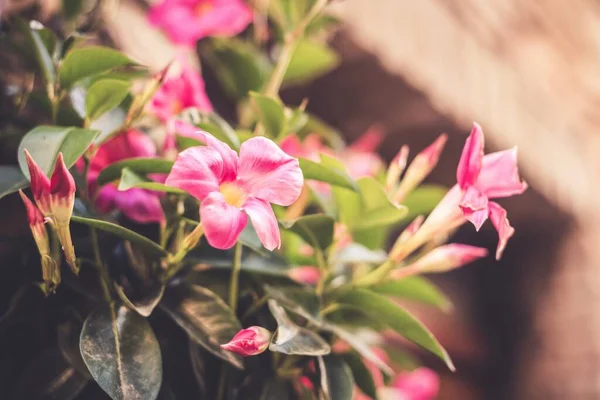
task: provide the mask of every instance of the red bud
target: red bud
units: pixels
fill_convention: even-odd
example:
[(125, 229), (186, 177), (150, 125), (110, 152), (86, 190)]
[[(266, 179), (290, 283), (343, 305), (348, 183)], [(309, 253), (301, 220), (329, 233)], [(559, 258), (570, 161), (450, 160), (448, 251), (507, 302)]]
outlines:
[(259, 354), (265, 351), (268, 347), (271, 339), (272, 333), (266, 329), (258, 326), (254, 326), (240, 330), (232, 339), (231, 341), (220, 346), (223, 348), (243, 356), (251, 356)]

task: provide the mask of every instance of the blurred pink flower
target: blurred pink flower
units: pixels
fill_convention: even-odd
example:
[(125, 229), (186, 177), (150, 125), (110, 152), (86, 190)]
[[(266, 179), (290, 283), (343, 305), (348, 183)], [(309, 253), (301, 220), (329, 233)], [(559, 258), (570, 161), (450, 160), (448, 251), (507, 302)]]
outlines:
[(203, 135), (206, 146), (191, 147), (179, 154), (166, 181), (168, 185), (180, 188), (201, 200), (200, 215), (202, 226), (209, 244), (215, 248), (227, 249), (233, 246), (246, 225), (249, 216), (264, 247), (270, 250), (280, 247), (281, 241), (278, 224), (270, 203), (287, 206), (296, 201), (300, 194), (303, 184), (302, 172), (299, 167), (298, 160), (286, 154), (272, 141), (263, 137), (253, 137), (242, 144), (238, 155), (227, 145), (205, 132), (198, 131)]
[(230, 342), (221, 345), (222, 348), (246, 357), (261, 354), (268, 348), (272, 334), (269, 330), (259, 326), (253, 326), (241, 330), (232, 338)]
[(134, 221), (141, 223), (161, 222), (164, 216), (160, 202), (160, 193), (134, 188), (124, 191), (119, 191), (114, 183), (107, 184), (98, 189), (96, 182), (100, 172), (109, 165), (125, 159), (137, 157), (156, 157), (156, 148), (152, 140), (145, 134), (135, 129), (131, 129), (108, 141), (99, 147), (91, 162), (88, 177), (88, 185), (91, 197), (95, 199), (95, 204), (100, 211), (105, 213), (117, 208), (127, 217)]
[(392, 278), (399, 279), (411, 275), (423, 273), (440, 272), (445, 272), (463, 266), (486, 256), (488, 253), (487, 249), (474, 246), (453, 243), (437, 247), (412, 263), (402, 268), (397, 269), (392, 272)]
[(300, 266), (290, 269), (288, 272), (288, 276), (293, 280), (299, 283), (310, 285), (316, 285), (321, 277), (321, 272), (317, 267), (313, 266)]
[(192, 46), (200, 39), (211, 36), (221, 36), (228, 37), (237, 35), (241, 32), (251, 23), (253, 16), (251, 9), (241, 0), (163, 0), (150, 9), (148, 17), (152, 24), (164, 30), (171, 40), (176, 43), (188, 46)]
[(205, 92), (205, 86), (201, 75), (194, 69), (183, 62), (180, 74), (175, 77), (168, 77), (154, 95), (150, 104), (150, 109), (161, 121), (166, 121), (182, 112), (185, 108), (195, 107), (203, 111), (212, 111), (212, 105)]
[(433, 371), (427, 368), (422, 367), (410, 372), (405, 372), (398, 374), (394, 382), (393, 386), (399, 393), (401, 399), (406, 400), (432, 400), (438, 396), (440, 383), (438, 375)]

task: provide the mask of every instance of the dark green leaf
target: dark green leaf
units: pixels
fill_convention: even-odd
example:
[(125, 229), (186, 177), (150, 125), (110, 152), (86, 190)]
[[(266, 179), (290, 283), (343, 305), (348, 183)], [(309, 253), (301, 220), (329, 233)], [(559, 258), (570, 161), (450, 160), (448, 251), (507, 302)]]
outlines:
[(156, 285), (153, 291), (149, 291), (144, 297), (138, 300), (134, 301), (130, 300), (121, 286), (115, 284), (115, 290), (120, 299), (122, 300), (125, 305), (139, 313), (141, 316), (146, 317), (150, 316), (152, 312), (161, 300), (164, 293), (165, 287), (164, 285)]
[(100, 172), (97, 182), (98, 187), (121, 178), (123, 168), (126, 168), (135, 173), (143, 175), (153, 173), (169, 173), (173, 165), (173, 161), (156, 158), (131, 158), (111, 164)]
[[(270, 258), (273, 254), (271, 252), (267, 252), (262, 245), (254, 228), (252, 224), (247, 224), (245, 228), (242, 231), (238, 239), (243, 245), (249, 248), (262, 255), (266, 258)], [(247, 267), (251, 269), (256, 268), (257, 270), (264, 269), (268, 269), (270, 264), (264, 264), (262, 267), (257, 265), (259, 263), (253, 263), (252, 266), (249, 263)], [(183, 218), (185, 222), (191, 226), (196, 227), (198, 224), (198, 222), (187, 218)], [(280, 260), (274, 261), (280, 266), (284, 263)], [(231, 266), (231, 261), (228, 260), (228, 265)]]
[(300, 236), (313, 247), (323, 250), (327, 249), (331, 244), (333, 239), (334, 221), (332, 217), (322, 214), (314, 214), (300, 217), (292, 221), (283, 221), (279, 223), (286, 229)]
[(160, 304), (161, 308), (183, 329), (187, 332), (190, 338), (214, 355), (228, 362), (237, 368), (243, 369), (243, 362), (241, 356), (221, 348), (220, 345), (229, 342), (241, 328), (241, 324), (231, 309), (221, 298), (211, 291), (200, 286), (180, 285), (178, 287), (170, 289), (166, 292), (163, 300)]
[(375, 285), (370, 287), (371, 290), (383, 295), (407, 299), (435, 306), (446, 312), (452, 310), (452, 303), (439, 289), (428, 280), (422, 277), (415, 276), (397, 280), (392, 280)]
[(319, 43), (305, 39), (298, 44), (295, 50), (285, 74), (284, 80), (284, 84), (303, 84), (311, 81), (331, 71), (339, 66), (341, 60), (338, 54), (325, 44)]
[(432, 211), (448, 191), (448, 189), (442, 186), (426, 184), (420, 186), (410, 193), (402, 204), (408, 208), (409, 212), (405, 218), (405, 220), (411, 220), (420, 215), (425, 215)]
[(128, 190), (132, 188), (139, 188), (163, 192), (181, 194), (186, 194), (183, 190), (173, 187), (167, 186), (161, 183), (155, 182), (147, 179), (137, 174), (127, 167), (122, 169), (122, 173), (118, 187), (118, 190), (123, 191)]
[(62, 12), (66, 20), (70, 20), (76, 18), (82, 11), (85, 0), (62, 0)]
[(99, 132), (95, 130), (80, 128), (68, 127), (46, 126), (41, 125), (35, 128), (27, 133), (21, 140), (18, 150), (18, 159), (21, 170), (25, 176), (29, 179), (29, 173), (23, 150), (27, 149), (33, 158), (42, 170), (48, 174), (53, 169), (54, 163), (59, 152), (63, 153), (64, 160), (67, 167), (71, 167), (84, 153), (93, 142)]
[(102, 389), (114, 400), (152, 400), (156, 398), (160, 390), (162, 379), (162, 360), (160, 347), (155, 335), (146, 319), (135, 312), (123, 306), (118, 307), (111, 307), (104, 305), (90, 314), (84, 324), (80, 339), (80, 349), (84, 360), (91, 374)]
[(95, 120), (106, 112), (117, 107), (125, 98), (129, 94), (130, 83), (126, 81), (114, 79), (103, 79), (96, 82), (89, 87), (86, 93), (86, 115), (89, 120)]
[(63, 88), (68, 88), (81, 79), (102, 73), (118, 67), (135, 64), (132, 60), (122, 53), (116, 50), (106, 47), (94, 46), (76, 49), (69, 52), (63, 61), (60, 67), (59, 72), (60, 83)]
[(337, 186), (356, 191), (358, 191), (358, 187), (355, 181), (347, 174), (345, 170), (315, 162), (304, 158), (298, 158), (300, 167), (303, 173), (304, 179), (310, 179), (328, 183)]
[(322, 357), (322, 361), (321, 368), (321, 374), (326, 377), (326, 380), (321, 379), (327, 383), (322, 389), (326, 397), (331, 400), (352, 400), (354, 391), (354, 381), (352, 372), (347, 364), (341, 357), (334, 355), (330, 355), (328, 356)]
[(190, 108), (185, 111), (183, 115), (189, 115), (189, 119), (200, 129), (206, 131), (227, 144), (233, 149), (239, 149), (240, 143), (239, 139), (235, 131), (230, 124), (215, 112), (207, 112), (194, 108)]
[(259, 115), (259, 119), (265, 128), (268, 136), (275, 138), (279, 136), (283, 131), (286, 121), (284, 107), (282, 103), (278, 99), (254, 92), (250, 92), (250, 95)]
[(269, 350), (286, 354), (315, 356), (329, 354), (331, 349), (328, 343), (316, 333), (297, 325), (290, 320), (284, 308), (279, 305), (276, 301), (271, 299), (268, 302), (271, 313), (276, 320), (278, 327), (273, 339), (269, 346)]
[(166, 250), (153, 241), (135, 232), (121, 226), (103, 220), (74, 216), (70, 219), (74, 222), (86, 225), (112, 234), (120, 238), (131, 242), (131, 243), (144, 249), (148, 252), (157, 256), (163, 257), (167, 255)]
[(273, 286), (265, 285), (264, 288), (267, 295), (278, 302), (283, 307), (301, 316), (314, 322), (319, 322), (320, 301), (314, 292), (305, 288), (297, 287), (290, 287), (278, 288)]
[(362, 360), (360, 356), (353, 352), (347, 352), (342, 357), (350, 369), (357, 387), (366, 395), (373, 399), (377, 399), (377, 389), (371, 373)]
[(16, 18), (16, 24), (19, 29), (24, 35), (29, 45), (33, 48), (36, 59), (42, 71), (45, 83), (49, 85), (54, 82), (55, 72), (55, 66), (51, 55), (39, 32), (31, 27), (31, 23), (36, 23), (33, 21), (29, 23), (20, 18)]
[(54, 32), (47, 28), (33, 29), (38, 35), (42, 41), (47, 51), (51, 58), (53, 58), (56, 51), (57, 43), (57, 38)]
[(355, 289), (355, 290), (343, 293), (338, 300), (340, 303), (352, 306), (367, 313), (372, 318), (388, 326), (409, 340), (421, 346), (441, 358), (447, 365), (449, 369), (454, 370), (454, 366), (447, 352), (427, 328), (406, 310), (383, 296), (365, 289)]
[(19, 167), (15, 166), (2, 165), (0, 168), (0, 199), (4, 197), (21, 189), (26, 188), (29, 184), (28, 179), (24, 176)]

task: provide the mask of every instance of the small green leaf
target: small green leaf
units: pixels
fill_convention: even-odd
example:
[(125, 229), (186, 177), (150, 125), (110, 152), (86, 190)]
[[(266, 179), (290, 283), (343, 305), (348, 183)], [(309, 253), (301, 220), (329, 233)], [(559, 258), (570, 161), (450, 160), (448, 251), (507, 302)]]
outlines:
[(118, 187), (118, 190), (125, 191), (134, 188), (139, 188), (163, 192), (181, 194), (186, 194), (183, 190), (165, 185), (160, 183), (149, 180), (137, 174), (127, 167), (122, 169), (122, 173)]
[(238, 150), (240, 146), (240, 141), (235, 131), (228, 122), (215, 112), (207, 112), (194, 108), (189, 108), (184, 114), (190, 115), (190, 118), (198, 128), (203, 130), (213, 135), (213, 136), (229, 145), (233, 149)]
[(293, 54), (284, 78), (284, 84), (288, 85), (292, 84), (296, 85), (306, 83), (316, 79), (337, 68), (340, 64), (341, 58), (337, 53), (325, 44), (305, 39), (300, 41)]
[(313, 247), (323, 250), (327, 249), (331, 244), (333, 240), (334, 224), (335, 220), (331, 217), (323, 214), (313, 214), (309, 215), (303, 216), (292, 221), (281, 221), (280, 223), (284, 229), (286, 229), (298, 235)]
[(99, 132), (95, 130), (80, 128), (68, 127), (46, 126), (42, 125), (35, 128), (27, 133), (22, 139), (19, 145), (18, 152), (18, 159), (21, 170), (25, 176), (29, 179), (29, 172), (25, 158), (24, 151), (26, 148), (42, 170), (48, 174), (53, 168), (57, 156), (59, 152), (63, 153), (64, 160), (67, 167), (71, 167), (84, 153), (93, 142)]
[(143, 158), (132, 158), (124, 160), (111, 164), (100, 172), (97, 182), (98, 187), (121, 178), (123, 168), (127, 168), (132, 172), (143, 175), (153, 173), (169, 173), (173, 165), (173, 161), (156, 158)]
[(282, 103), (278, 99), (254, 92), (250, 92), (250, 96), (256, 108), (260, 118), (259, 118), (265, 128), (268, 135), (273, 138), (277, 138), (283, 131), (286, 121), (284, 107)]
[(162, 358), (158, 341), (147, 320), (135, 312), (123, 306), (117, 307), (103, 305), (90, 314), (84, 324), (80, 338), (80, 348), (84, 361), (93, 377), (102, 389), (114, 400), (137, 399), (155, 399), (160, 389), (162, 380)]
[[(336, 355), (331, 355), (322, 358), (323, 363), (319, 363), (321, 367), (322, 381), (327, 383), (320, 389), (322, 389), (326, 397), (331, 400), (352, 400), (354, 392), (354, 380), (351, 369), (342, 358)], [(322, 379), (324, 375), (327, 379)]]
[(452, 309), (452, 303), (439, 289), (428, 280), (422, 277), (414, 276), (398, 280), (392, 280), (380, 283), (370, 287), (371, 290), (383, 295), (407, 299), (435, 306), (444, 311), (448, 311)]
[(53, 58), (56, 51), (57, 43), (57, 38), (54, 32), (47, 28), (33, 29), (38, 35), (42, 41), (47, 51), (51, 58)]
[(36, 59), (42, 71), (45, 83), (49, 85), (54, 82), (55, 72), (55, 68), (51, 53), (48, 50), (42, 36), (38, 30), (32, 28), (31, 24), (20, 18), (15, 19), (18, 29), (24, 34), (29, 45), (33, 48)]
[(409, 211), (404, 220), (410, 221), (419, 215), (424, 215), (430, 213), (439, 203), (448, 191), (448, 189), (442, 186), (429, 184), (425, 184), (420, 186), (410, 193), (402, 204), (407, 207)]
[(357, 387), (366, 395), (373, 399), (377, 399), (377, 389), (371, 373), (362, 360), (355, 352), (349, 352), (342, 355), (343, 359), (350, 369)]
[(365, 289), (356, 289), (352, 291), (344, 293), (337, 299), (340, 303), (354, 307), (366, 313), (372, 318), (388, 326), (409, 340), (421, 346), (441, 358), (446, 364), (450, 370), (455, 370), (454, 366), (447, 352), (440, 344), (426, 327), (406, 310), (400, 306), (394, 303), (384, 296)]
[(304, 179), (310, 179), (328, 183), (354, 191), (358, 191), (358, 187), (355, 181), (347, 174), (345, 170), (337, 168), (333, 166), (326, 165), (322, 163), (318, 163), (304, 158), (298, 158), (300, 167), (303, 173)]
[(148, 252), (158, 256), (163, 257), (167, 255), (167, 251), (158, 244), (142, 235), (116, 224), (98, 219), (87, 218), (76, 216), (72, 216), (71, 221), (93, 227), (112, 234), (124, 240), (130, 241), (131, 243), (144, 249)]
[(290, 320), (284, 308), (279, 305), (276, 301), (272, 299), (268, 301), (270, 311), (277, 322), (278, 327), (273, 339), (269, 346), (269, 350), (286, 354), (315, 356), (329, 354), (331, 349), (328, 343), (316, 333), (297, 325)]
[(117, 107), (125, 98), (128, 95), (130, 87), (130, 83), (126, 81), (114, 79), (102, 79), (91, 85), (87, 91), (86, 96), (86, 103), (85, 105), (87, 118), (90, 120), (95, 120), (108, 111)]
[(6, 196), (19, 190), (25, 188), (29, 185), (29, 181), (21, 171), (19, 167), (15, 166), (2, 165), (0, 168), (0, 199)]
[(103, 73), (115, 68), (136, 63), (119, 51), (107, 47), (97, 46), (88, 47), (75, 49), (69, 52), (61, 64), (59, 71), (60, 84), (64, 88), (68, 88), (81, 79)]
[(218, 296), (208, 289), (194, 285), (180, 285), (176, 287), (168, 289), (160, 306), (192, 339), (210, 353), (228, 362), (239, 369), (243, 369), (244, 365), (241, 356), (221, 348), (220, 345), (229, 342), (241, 328), (241, 324), (229, 306)]

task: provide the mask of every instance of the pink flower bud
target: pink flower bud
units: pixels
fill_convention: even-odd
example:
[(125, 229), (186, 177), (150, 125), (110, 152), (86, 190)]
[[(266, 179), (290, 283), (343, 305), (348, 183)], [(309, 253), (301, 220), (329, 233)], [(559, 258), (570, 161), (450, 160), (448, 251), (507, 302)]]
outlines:
[(63, 154), (59, 152), (51, 179), (50, 191), (51, 195), (52, 209), (55, 215), (60, 212), (61, 214), (68, 214), (63, 217), (70, 220), (74, 203), (76, 187), (75, 182), (73, 177), (64, 163)]
[(30, 175), (30, 184), (33, 197), (43, 215), (48, 216), (50, 213), (50, 201), (49, 196), (51, 183), (49, 178), (47, 176), (32, 158), (29, 152), (25, 149), (24, 151)]
[(405, 170), (409, 153), (409, 146), (403, 145), (398, 153), (394, 158), (390, 164), (386, 176), (386, 180), (385, 187), (387, 192), (390, 192), (396, 185), (403, 171)]
[(485, 257), (488, 253), (487, 249), (463, 244), (448, 244), (436, 248), (423, 256), (413, 263), (403, 268), (396, 270), (392, 275), (393, 278), (398, 279), (411, 275), (420, 273), (445, 272), (462, 266), (470, 263), (478, 259)]
[(297, 282), (310, 285), (316, 285), (320, 278), (321, 274), (318, 268), (313, 266), (301, 266), (289, 270), (288, 275), (291, 279)]
[(401, 399), (414, 400), (432, 400), (437, 397), (440, 385), (438, 375), (430, 369), (422, 367), (410, 372), (402, 373), (398, 375), (393, 385), (402, 395)]
[(258, 326), (254, 326), (241, 330), (227, 343), (220, 346), (229, 351), (245, 356), (251, 356), (263, 353), (268, 347), (271, 339), (272, 333), (266, 329)]

